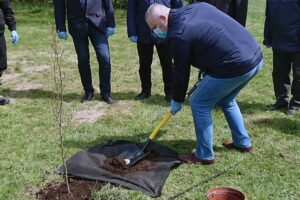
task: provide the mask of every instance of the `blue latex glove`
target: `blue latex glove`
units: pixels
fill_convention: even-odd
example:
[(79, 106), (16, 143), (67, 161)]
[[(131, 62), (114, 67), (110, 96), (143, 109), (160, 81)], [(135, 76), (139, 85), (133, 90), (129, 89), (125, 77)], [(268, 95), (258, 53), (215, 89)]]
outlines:
[(58, 32), (58, 37), (61, 39), (67, 40), (68, 36), (68, 33), (66, 32)]
[(12, 42), (13, 44), (17, 44), (19, 40), (19, 36), (17, 32), (18, 31), (12, 30), (14, 31), (11, 31)]
[(178, 111), (180, 111), (182, 107), (182, 103), (178, 102), (177, 102), (172, 99), (171, 102), (171, 112), (174, 116)]
[(115, 30), (115, 28), (111, 27), (107, 27), (106, 30), (106, 36), (109, 37), (114, 34)]
[(132, 36), (128, 38), (130, 39), (129, 40), (134, 43), (137, 43), (138, 37), (136, 36)]

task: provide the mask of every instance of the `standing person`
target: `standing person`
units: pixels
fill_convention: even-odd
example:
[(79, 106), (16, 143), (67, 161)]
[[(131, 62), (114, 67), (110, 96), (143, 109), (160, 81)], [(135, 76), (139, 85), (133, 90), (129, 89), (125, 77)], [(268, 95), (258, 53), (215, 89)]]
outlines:
[(248, 8), (248, 0), (196, 0), (196, 2), (205, 2), (215, 6), (217, 8), (230, 16), (237, 21), (243, 26), (245, 27), (246, 25), (247, 14)]
[[(12, 41), (13, 44), (17, 44), (19, 40), (19, 38), (18, 34), (16, 30), (16, 24), (13, 11), (9, 0), (0, 0), (0, 79), (4, 72), (7, 68), (7, 57), (6, 42), (4, 34), (5, 28), (5, 24), (7, 25), (11, 33)], [(0, 97), (0, 105), (5, 105), (9, 103), (10, 103), (9, 99), (5, 97)]]
[(111, 67), (108, 37), (114, 34), (115, 28), (114, 9), (111, 0), (54, 0), (54, 7), (56, 26), (58, 33), (58, 38), (67, 40), (68, 36), (66, 29), (65, 21), (67, 15), (68, 23), (68, 29), (73, 40), (78, 60), (78, 66), (82, 84), (85, 91), (85, 96), (83, 97), (82, 102), (89, 101), (93, 98), (94, 90), (92, 83), (92, 79), (90, 63), (89, 44), (90, 39), (96, 53), (99, 66), (100, 92), (101, 97), (106, 103), (111, 104), (116, 102), (111, 96)]
[[(265, 25), (264, 32), (264, 40), (263, 44), (270, 48), (272, 46), (273, 54), (273, 70), (272, 75), (276, 100), (276, 102), (267, 109), (276, 110), (282, 108), (286, 108), (286, 115), (293, 115), (299, 111), (300, 105), (300, 0), (294, 0), (287, 1), (281, 0), (267, 0)], [(292, 69), (293, 75), (293, 79), (291, 83), (290, 73)], [(289, 92), (291, 88), (292, 99), (289, 99)]]
[(127, 17), (127, 28), (129, 40), (134, 43), (137, 43), (137, 48), (139, 59), (139, 73), (141, 82), (141, 86), (142, 90), (135, 98), (135, 100), (141, 100), (147, 98), (151, 95), (151, 66), (153, 58), (153, 47), (155, 46), (157, 51), (162, 69), (165, 97), (166, 101), (170, 101), (172, 98), (172, 76), (173, 64), (171, 58), (168, 53), (166, 45), (162, 39), (155, 37), (149, 28), (145, 21), (145, 14), (149, 6), (154, 3), (162, 3), (166, 6), (172, 8), (178, 8), (183, 6), (182, 0), (128, 0)]
[(188, 86), (190, 74), (190, 65), (206, 72), (206, 75), (190, 97), (190, 104), (192, 111), (197, 140), (196, 150), (193, 154), (178, 156), (183, 162), (194, 163), (210, 164), (214, 163), (213, 142), (213, 124), (211, 112), (216, 105), (222, 109), (231, 130), (233, 142), (224, 142), (223, 145), (227, 148), (233, 148), (243, 152), (249, 152), (252, 150), (251, 139), (245, 127), (243, 118), (236, 100), (237, 95), (260, 70), (262, 66), (262, 53), (258, 43), (248, 31), (234, 20), (214, 7), (206, 3), (199, 3), (195, 4), (191, 4), (180, 9), (172, 10), (162, 5), (156, 4), (152, 5), (148, 10), (146, 16), (146, 20), (150, 28), (156, 32), (163, 33), (167, 41), (171, 56), (174, 60), (174, 66), (173, 87), (177, 89), (173, 93), (173, 98), (171, 102), (171, 112), (175, 115), (182, 107)]

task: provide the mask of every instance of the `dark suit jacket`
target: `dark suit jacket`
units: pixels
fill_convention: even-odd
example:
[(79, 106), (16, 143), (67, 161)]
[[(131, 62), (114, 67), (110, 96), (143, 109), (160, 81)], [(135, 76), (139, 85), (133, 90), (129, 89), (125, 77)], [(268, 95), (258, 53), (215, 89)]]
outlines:
[(80, 0), (54, 0), (54, 9), (55, 15), (56, 27), (58, 31), (66, 31), (66, 24), (65, 26), (66, 17), (67, 15), (68, 23), (68, 29), (71, 35), (74, 37), (86, 36), (88, 32), (88, 23), (89, 21), (102, 32), (105, 33), (106, 27), (115, 27), (114, 11), (113, 6), (111, 0), (86, 0), (86, 9), (82, 7)]
[(12, 10), (11, 5), (9, 0), (0, 0), (0, 34), (3, 34), (5, 29), (5, 25), (6, 23), (10, 31), (15, 30), (16, 28), (16, 23), (14, 18), (14, 14)]
[(264, 39), (263, 43), (266, 45), (272, 46), (273, 51), (278, 52), (300, 52), (300, 0), (267, 0), (266, 11), (266, 15), (264, 31)]
[(247, 13), (248, 7), (248, 0), (196, 0), (196, 2), (206, 2), (216, 7), (220, 10), (224, 12), (229, 15), (237, 21), (242, 25), (245, 26), (246, 24)]
[(151, 43), (153, 42), (158, 43), (162, 41), (157, 40), (157, 38), (152, 37), (151, 31), (149, 27), (145, 21), (145, 14), (150, 5), (154, 3), (158, 3), (163, 4), (168, 7), (171, 8), (178, 8), (183, 6), (183, 4), (182, 0), (128, 0), (127, 17), (127, 27), (128, 37), (134, 36), (138, 36), (138, 38), (139, 42), (146, 43)]

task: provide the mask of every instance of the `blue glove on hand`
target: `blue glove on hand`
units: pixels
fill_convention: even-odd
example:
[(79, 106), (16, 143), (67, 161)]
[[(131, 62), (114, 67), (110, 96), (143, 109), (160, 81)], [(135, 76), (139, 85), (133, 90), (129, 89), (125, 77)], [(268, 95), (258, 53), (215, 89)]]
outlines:
[(14, 31), (11, 31), (12, 42), (13, 44), (17, 44), (19, 40), (19, 36), (17, 32), (18, 31), (12, 30)]
[(132, 36), (128, 38), (130, 39), (129, 40), (134, 43), (137, 43), (138, 37), (136, 36)]
[(182, 103), (174, 101), (175, 100), (171, 100), (171, 112), (174, 116), (178, 111), (180, 111), (182, 107)]
[(66, 32), (58, 32), (58, 37), (61, 39), (67, 40), (68, 36), (68, 33)]
[(107, 27), (106, 30), (106, 36), (109, 37), (114, 34), (115, 30), (115, 28), (111, 27)]

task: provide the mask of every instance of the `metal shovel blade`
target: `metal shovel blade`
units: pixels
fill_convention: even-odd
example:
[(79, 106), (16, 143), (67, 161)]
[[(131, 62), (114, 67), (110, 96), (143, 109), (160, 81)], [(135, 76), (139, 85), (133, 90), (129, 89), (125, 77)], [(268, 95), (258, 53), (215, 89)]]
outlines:
[(147, 151), (146, 148), (149, 144), (152, 141), (148, 139), (145, 143), (141, 149), (138, 145), (135, 145), (131, 147), (119, 155), (123, 157), (127, 167), (131, 167), (132, 166), (145, 157), (151, 152), (149, 151)]

